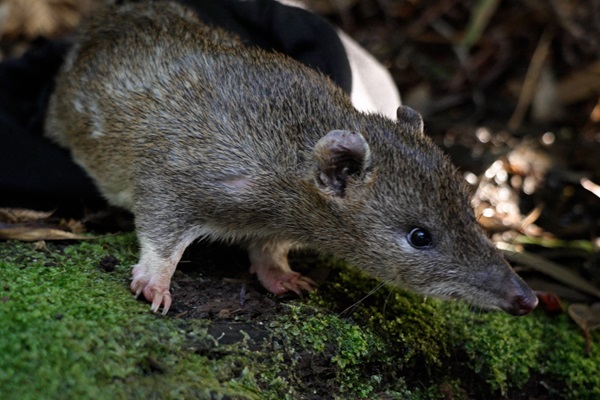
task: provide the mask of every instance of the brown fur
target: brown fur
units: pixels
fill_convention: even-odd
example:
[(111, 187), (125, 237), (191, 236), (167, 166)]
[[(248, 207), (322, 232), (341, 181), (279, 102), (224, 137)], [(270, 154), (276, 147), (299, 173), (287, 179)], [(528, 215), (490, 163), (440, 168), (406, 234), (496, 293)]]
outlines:
[[(135, 267), (132, 288), (153, 302), (153, 310), (170, 306), (169, 281), (184, 248), (199, 236), (248, 243), (253, 269), (267, 288), (276, 293), (309, 289), (313, 283), (288, 269), (286, 252), (293, 246), (305, 246), (340, 257), (390, 283), (427, 295), (463, 299), (484, 307), (498, 307), (518, 315), (529, 312), (538, 302), (531, 290), (514, 274), (482, 232), (475, 219), (461, 178), (441, 151), (424, 135), (421, 117), (410, 108), (399, 108), (398, 121), (355, 111), (347, 95), (324, 76), (282, 55), (246, 47), (233, 36), (200, 23), (189, 12), (172, 2), (121, 6), (95, 18), (84, 28), (59, 77), (47, 117), (46, 134), (72, 150), (74, 159), (88, 171), (110, 202), (134, 211), (141, 248), (141, 262)], [(430, 249), (417, 249), (410, 245), (406, 237), (413, 227), (427, 228), (434, 240)]]

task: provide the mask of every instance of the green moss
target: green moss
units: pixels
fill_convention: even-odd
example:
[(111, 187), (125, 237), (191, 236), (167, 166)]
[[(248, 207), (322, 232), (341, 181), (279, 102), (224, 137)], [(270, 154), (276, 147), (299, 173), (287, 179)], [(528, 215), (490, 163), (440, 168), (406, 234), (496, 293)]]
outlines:
[[(268, 327), (269, 338), (252, 351), (246, 340), (232, 345), (219, 344), (207, 331), (211, 321), (179, 319), (150, 314), (146, 303), (133, 300), (129, 290), (130, 268), (138, 256), (135, 235), (127, 234), (81, 243), (49, 245), (50, 251), (36, 251), (31, 243), (0, 242), (0, 399), (66, 399), (85, 398), (110, 399), (231, 398), (235, 399), (368, 398), (423, 400), (450, 398), (513, 398), (526, 388), (544, 381), (544, 392), (555, 398), (600, 399), (600, 352), (597, 348), (598, 334), (594, 334), (591, 355), (584, 355), (585, 343), (579, 328), (565, 315), (550, 317), (539, 311), (519, 319), (500, 312), (481, 312), (461, 303), (444, 303), (384, 287), (365, 297), (378, 283), (356, 270), (323, 258), (310, 260), (332, 270), (326, 282), (307, 299), (283, 303), (281, 312), (264, 320), (245, 321)], [(113, 273), (99, 269), (99, 261), (110, 255), (120, 260)]]
[[(487, 312), (475, 309), (463, 303), (442, 302), (387, 288), (381, 288), (368, 297), (364, 298), (378, 283), (359, 271), (330, 261), (324, 261), (334, 272), (327, 283), (319, 288), (317, 295), (311, 297), (311, 305), (340, 312), (351, 306), (351, 311), (342, 314), (351, 316), (354, 323), (383, 343), (383, 353), (395, 363), (396, 371), (409, 379), (406, 388), (396, 388), (400, 398), (435, 398), (440, 396), (443, 381), (456, 383), (445, 385), (444, 392), (450, 391), (455, 398), (461, 398), (466, 390), (484, 397), (514, 395), (527, 385), (534, 385), (541, 380), (546, 380), (545, 389), (555, 395), (573, 399), (600, 398), (600, 352), (594, 349), (589, 357), (584, 355), (585, 343), (579, 329), (566, 314), (552, 317), (540, 310), (526, 317), (517, 318), (501, 312)], [(468, 377), (461, 388), (452, 374)], [(415, 378), (424, 379), (416, 385), (412, 382)], [(415, 370), (419, 371), (418, 376), (410, 372)]]
[(528, 380), (532, 370), (536, 367), (542, 344), (537, 337), (539, 326), (539, 318), (515, 318), (499, 312), (474, 312), (466, 307), (451, 305), (444, 305), (450, 320), (459, 322), (451, 326), (451, 335), (457, 341), (453, 344), (465, 352), (469, 360), (469, 365), (477, 375), (484, 376), (486, 381), (493, 390), (498, 390), (504, 395), (509, 387), (522, 387)]
[[(451, 328), (456, 342), (455, 347), (466, 352), (470, 368), (476, 373), (482, 375), (491, 388), (504, 394), (519, 389), (531, 380), (547, 379), (547, 388), (554, 394), (563, 398), (578, 399), (600, 399), (600, 352), (595, 347), (589, 356), (585, 356), (585, 341), (579, 329), (566, 314), (556, 316), (549, 316), (540, 311), (525, 317), (517, 318), (498, 312), (490, 313), (472, 312), (466, 307), (445, 304), (449, 318), (455, 322)], [(595, 334), (596, 342), (600, 336)]]
[[(517, 318), (499, 312), (485, 313), (474, 312), (466, 307), (453, 307), (446, 305), (449, 310), (448, 316), (454, 321), (451, 330), (456, 341), (453, 345), (455, 353), (465, 353), (468, 358), (468, 366), (483, 377), (489, 386), (487, 390), (498, 391), (503, 394), (519, 393), (523, 387), (539, 385), (542, 381), (546, 391), (553, 396), (568, 399), (600, 399), (600, 351), (594, 347), (590, 355), (585, 355), (585, 342), (580, 330), (566, 314), (551, 317), (540, 310), (529, 316)], [(596, 343), (600, 339), (600, 335), (595, 334)]]
[[(444, 319), (437, 318), (438, 302), (383, 288), (368, 298), (360, 300), (378, 283), (357, 270), (334, 262), (328, 259), (321, 259), (322, 266), (335, 270), (327, 284), (323, 284), (306, 302), (290, 304), (286, 314), (271, 324), (275, 337), (283, 343), (282, 352), (290, 357), (293, 368), (303, 366), (298, 360), (309, 356), (309, 363), (319, 370), (327, 371), (323, 375), (322, 380), (329, 379), (334, 390), (318, 392), (316, 397), (354, 399), (411, 399), (415, 400), (442, 399), (445, 395), (439, 384), (424, 376), (417, 382), (408, 382), (421, 371), (415, 372), (415, 364), (422, 368), (427, 361), (439, 366), (445, 351), (447, 332), (442, 329)], [(351, 312), (340, 312), (350, 306), (354, 306)]]
[[(554, 345), (549, 346), (547, 357), (543, 361), (541, 370), (556, 381), (565, 383), (564, 397), (571, 399), (600, 399), (600, 352), (598, 348), (600, 337), (597, 333), (593, 336), (595, 344), (590, 355), (585, 355), (583, 350), (585, 346), (583, 338), (566, 316), (553, 328), (547, 331), (547, 335), (554, 341)], [(574, 329), (577, 333), (573, 334)]]
[(313, 305), (338, 311), (369, 327), (393, 350), (393, 355), (401, 366), (413, 367), (417, 364), (438, 365), (447, 354), (448, 338), (447, 332), (448, 322), (438, 300), (425, 298), (386, 286), (380, 288), (367, 297), (364, 296), (378, 286), (379, 282), (357, 269), (348, 267), (325, 260), (329, 267), (334, 269), (334, 276), (319, 289), (317, 295), (311, 298)]
[[(226, 359), (220, 363), (190, 351), (189, 337), (207, 338), (206, 324), (201, 321), (184, 321), (158, 317), (148, 312), (147, 304), (134, 301), (128, 289), (129, 267), (135, 260), (136, 244), (132, 234), (62, 247), (50, 245), (51, 252), (35, 251), (30, 243), (0, 243), (0, 287), (2, 293), (0, 307), (0, 399), (53, 399), (86, 398), (105, 399), (202, 397), (213, 392), (237, 398), (259, 398), (253, 375), (234, 370)], [(121, 262), (113, 273), (108, 273), (98, 268), (99, 260), (108, 255), (116, 256)]]
[(299, 305), (290, 305), (286, 316), (275, 322), (271, 326), (275, 331), (274, 335), (285, 342), (285, 351), (289, 354), (306, 354), (307, 351), (314, 352), (314, 361), (323, 369), (335, 376), (334, 381), (340, 393), (352, 394), (361, 397), (367, 397), (374, 389), (374, 385), (381, 381), (381, 377), (374, 375), (365, 375), (365, 366), (370, 366), (374, 363), (391, 362), (392, 360), (384, 356), (385, 347), (382, 341), (371, 332), (329, 313), (317, 310), (309, 306)]

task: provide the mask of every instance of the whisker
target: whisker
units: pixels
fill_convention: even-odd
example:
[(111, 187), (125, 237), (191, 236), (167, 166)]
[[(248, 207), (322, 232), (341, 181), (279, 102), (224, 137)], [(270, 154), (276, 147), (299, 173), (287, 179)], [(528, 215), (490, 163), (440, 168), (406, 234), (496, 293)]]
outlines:
[[(383, 308), (382, 313), (384, 322), (386, 318), (386, 309), (388, 301), (389, 300), (391, 295), (392, 295), (394, 291), (393, 290), (389, 290), (389, 292), (385, 299)], [(390, 281), (391, 283), (391, 280)]]
[(349, 311), (355, 308), (372, 295), (388, 283), (392, 281), (392, 279), (388, 279), (390, 280), (381, 281), (370, 291), (362, 298), (339, 313), (339, 316), (344, 316), (345, 314), (349, 313)]

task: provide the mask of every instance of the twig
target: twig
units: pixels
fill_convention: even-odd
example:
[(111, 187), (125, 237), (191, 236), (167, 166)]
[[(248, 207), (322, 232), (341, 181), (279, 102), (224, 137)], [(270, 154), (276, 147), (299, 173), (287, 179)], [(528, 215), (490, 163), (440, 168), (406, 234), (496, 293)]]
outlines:
[(479, 0), (473, 10), (466, 32), (461, 44), (466, 49), (467, 53), (473, 45), (478, 41), (489, 22), (489, 21), (494, 14), (501, 0)]
[(583, 187), (584, 188), (592, 193), (598, 197), (600, 197), (600, 185), (597, 184), (586, 178), (581, 178), (580, 182)]
[(532, 103), (541, 73), (544, 65), (549, 54), (550, 46), (554, 36), (554, 28), (547, 28), (542, 35), (531, 60), (523, 85), (516, 108), (508, 123), (509, 129), (513, 131), (519, 128), (527, 111)]

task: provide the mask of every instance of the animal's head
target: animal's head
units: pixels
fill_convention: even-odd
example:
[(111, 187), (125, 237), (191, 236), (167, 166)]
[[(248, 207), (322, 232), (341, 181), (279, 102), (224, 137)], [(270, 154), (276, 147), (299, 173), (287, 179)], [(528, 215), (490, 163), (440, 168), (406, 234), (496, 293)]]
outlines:
[(398, 122), (390, 121), (377, 116), (365, 116), (357, 131), (332, 131), (319, 140), (313, 149), (314, 158), (313, 181), (321, 201), (327, 204), (334, 232), (344, 232), (337, 237), (330, 237), (326, 245), (334, 253), (388, 282), (421, 294), (444, 298), (463, 299), (478, 306), (502, 309), (514, 315), (528, 314), (537, 304), (537, 298), (531, 290), (512, 270), (485, 235), (474, 216), (466, 186), (451, 163), (423, 132), (423, 124), (420, 114), (407, 107), (398, 109)]

